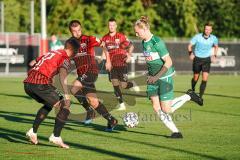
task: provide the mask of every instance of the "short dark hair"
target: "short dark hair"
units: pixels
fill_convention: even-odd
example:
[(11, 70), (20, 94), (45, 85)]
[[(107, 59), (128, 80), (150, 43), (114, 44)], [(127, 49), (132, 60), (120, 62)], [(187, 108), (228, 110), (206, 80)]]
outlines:
[(81, 27), (81, 24), (79, 20), (73, 20), (71, 21), (70, 21), (69, 25), (69, 29), (71, 32), (71, 27), (76, 27), (80, 25)]
[(112, 17), (112, 18), (109, 19), (108, 22), (116, 22), (116, 19)]
[(206, 22), (204, 25), (204, 27), (209, 26), (213, 27), (212, 26), (214, 25), (210, 22)]
[(80, 47), (79, 41), (74, 37), (69, 38), (67, 41), (66, 39), (65, 46), (66, 50), (68, 48), (72, 48), (74, 52), (74, 54), (78, 53), (78, 51)]

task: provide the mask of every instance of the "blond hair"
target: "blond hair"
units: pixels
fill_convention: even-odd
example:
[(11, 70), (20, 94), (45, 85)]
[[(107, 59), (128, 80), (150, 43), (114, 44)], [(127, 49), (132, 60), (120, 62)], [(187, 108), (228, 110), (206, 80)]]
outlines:
[(135, 26), (138, 26), (140, 28), (144, 28), (145, 27), (149, 29), (150, 29), (149, 20), (147, 16), (140, 16), (142, 17), (135, 22)]

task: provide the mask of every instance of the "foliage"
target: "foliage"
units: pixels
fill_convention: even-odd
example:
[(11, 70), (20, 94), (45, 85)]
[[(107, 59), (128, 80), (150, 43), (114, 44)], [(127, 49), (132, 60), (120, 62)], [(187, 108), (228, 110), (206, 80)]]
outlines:
[[(152, 31), (162, 37), (190, 37), (197, 33), (202, 31), (203, 24), (210, 20), (214, 25), (214, 34), (222, 38), (240, 38), (240, 0), (155, 0), (126, 0), (122, 1), (116, 0), (47, 0), (47, 32), (50, 36), (51, 32), (56, 32), (65, 36), (69, 36), (69, 32), (67, 27), (70, 20), (75, 19), (79, 19), (83, 26), (83, 30), (84, 34), (98, 35), (101, 36), (107, 33), (107, 22), (109, 18), (113, 17), (117, 19), (118, 25), (118, 30), (130, 36), (134, 36), (132, 25), (142, 15), (147, 15), (149, 18)], [(30, 27), (30, 0), (3, 0), (5, 7), (5, 31), (10, 32), (28, 32)], [(40, 0), (34, 0), (35, 4), (35, 32), (41, 32), (40, 19)]]

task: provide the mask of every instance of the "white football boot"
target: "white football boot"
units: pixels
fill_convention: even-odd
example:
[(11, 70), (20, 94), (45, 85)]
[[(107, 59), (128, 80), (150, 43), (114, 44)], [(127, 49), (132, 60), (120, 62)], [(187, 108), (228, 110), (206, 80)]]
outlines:
[(124, 103), (120, 103), (119, 106), (120, 107), (116, 110), (121, 111), (126, 110), (126, 107)]
[(49, 138), (49, 142), (53, 143), (62, 148), (69, 149), (70, 147), (66, 144), (64, 143), (61, 137), (55, 137), (53, 133)]
[(33, 128), (31, 128), (26, 134), (27, 137), (31, 143), (36, 145), (37, 143), (38, 145), (37, 135), (38, 134), (33, 132)]

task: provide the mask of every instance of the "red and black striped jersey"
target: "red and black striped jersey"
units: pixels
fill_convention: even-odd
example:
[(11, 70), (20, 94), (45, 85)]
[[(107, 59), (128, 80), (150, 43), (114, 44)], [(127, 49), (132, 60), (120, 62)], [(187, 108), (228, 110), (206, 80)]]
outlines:
[(127, 52), (126, 48), (130, 45), (130, 41), (128, 39), (124, 34), (118, 32), (113, 36), (112, 37), (109, 33), (105, 35), (102, 39), (102, 40), (105, 44), (105, 46), (110, 56), (110, 61), (111, 59), (112, 66), (117, 66), (115, 67), (121, 66), (125, 66), (127, 65), (125, 61), (127, 56)]
[(36, 59), (36, 63), (33, 67), (28, 73), (28, 75), (26, 79), (25, 78), (24, 83), (43, 84), (48, 84), (52, 83), (52, 79), (55, 75), (59, 73), (59, 69), (63, 67), (69, 71), (71, 70), (70, 58), (68, 56), (65, 50), (58, 50), (54, 51), (51, 51), (44, 55)]
[(88, 72), (97, 74), (98, 72), (98, 67), (95, 58), (95, 54), (94, 47), (100, 46), (101, 42), (99, 39), (93, 36), (90, 36), (82, 35), (79, 41), (80, 45), (79, 53), (74, 57), (74, 61), (77, 69), (77, 73), (78, 75), (82, 75)]

